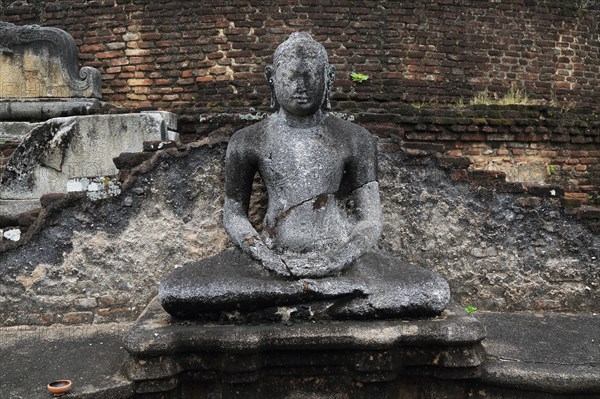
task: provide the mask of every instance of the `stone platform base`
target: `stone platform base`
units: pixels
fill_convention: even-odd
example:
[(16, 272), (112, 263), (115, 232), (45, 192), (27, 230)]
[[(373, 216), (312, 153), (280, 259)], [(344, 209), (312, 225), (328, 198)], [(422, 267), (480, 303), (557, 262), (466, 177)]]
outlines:
[(482, 324), (459, 308), (451, 307), (438, 317), (424, 320), (348, 321), (333, 321), (240, 325), (203, 322), (175, 321), (162, 309), (156, 297), (140, 317), (125, 339), (125, 346), (130, 355), (127, 367), (128, 376), (135, 383), (136, 397), (162, 398), (397, 398), (403, 392), (425, 389), (448, 380), (477, 379), (484, 354), (481, 343), (486, 333)]

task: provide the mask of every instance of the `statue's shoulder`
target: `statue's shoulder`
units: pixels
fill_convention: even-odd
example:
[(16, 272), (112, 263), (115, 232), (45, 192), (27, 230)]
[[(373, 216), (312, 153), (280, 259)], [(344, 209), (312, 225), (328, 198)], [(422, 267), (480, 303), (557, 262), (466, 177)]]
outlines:
[(251, 148), (255, 147), (261, 143), (264, 139), (266, 133), (268, 118), (266, 118), (261, 121), (252, 125), (248, 126), (237, 131), (232, 135), (229, 141), (229, 147), (242, 148)]
[(326, 120), (330, 130), (344, 135), (344, 138), (356, 144), (371, 144), (375, 138), (368, 130), (361, 126), (352, 122), (345, 120), (333, 115), (329, 114)]

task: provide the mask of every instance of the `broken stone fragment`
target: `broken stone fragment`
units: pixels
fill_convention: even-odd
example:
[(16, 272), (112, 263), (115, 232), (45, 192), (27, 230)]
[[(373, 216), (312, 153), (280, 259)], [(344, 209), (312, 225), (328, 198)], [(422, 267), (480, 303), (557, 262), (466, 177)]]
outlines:
[(67, 195), (63, 193), (51, 193), (43, 195), (40, 199), (40, 202), (43, 208), (47, 207), (54, 203), (58, 202), (64, 199)]
[(3, 236), (6, 239), (13, 241), (19, 241), (21, 237), (21, 230), (17, 228), (18, 229), (12, 229), (4, 231)]
[(35, 209), (30, 211), (22, 213), (18, 217), (19, 226), (26, 228), (32, 225), (37, 219), (40, 213), (41, 209)]
[(144, 152), (153, 152), (164, 149), (171, 148), (176, 148), (178, 144), (176, 141), (145, 141), (143, 144), (143, 148)]
[(149, 159), (154, 155), (149, 152), (142, 152), (130, 153), (124, 152), (126, 153), (122, 153), (117, 157), (113, 158), (113, 162), (118, 169), (132, 169)]
[(0, 213), (0, 228), (4, 228), (12, 226), (18, 225), (18, 220), (16, 216), (8, 215), (1, 215)]

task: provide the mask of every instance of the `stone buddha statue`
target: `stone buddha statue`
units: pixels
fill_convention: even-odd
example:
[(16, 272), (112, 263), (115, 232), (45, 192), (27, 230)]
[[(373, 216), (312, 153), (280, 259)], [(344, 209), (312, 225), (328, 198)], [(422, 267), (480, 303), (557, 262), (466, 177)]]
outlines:
[[(376, 142), (369, 132), (359, 126), (329, 114), (329, 94), (335, 75), (335, 69), (329, 65), (326, 50), (307, 33), (293, 34), (275, 50), (273, 65), (266, 68), (267, 79), (272, 91), (272, 104), (277, 111), (265, 120), (237, 132), (232, 136), (227, 149), (225, 198), (223, 223), (227, 233), (237, 248), (177, 269), (162, 282), (159, 289), (159, 297), (163, 308), (175, 318), (221, 318), (224, 314), (256, 320), (294, 317), (320, 319), (364, 319), (433, 316), (442, 312), (450, 298), (447, 282), (435, 273), (401, 261), (375, 248), (382, 232), (381, 209), (377, 178)], [(248, 213), (253, 180), (257, 172), (263, 180), (268, 194), (268, 205), (260, 233), (250, 221)]]

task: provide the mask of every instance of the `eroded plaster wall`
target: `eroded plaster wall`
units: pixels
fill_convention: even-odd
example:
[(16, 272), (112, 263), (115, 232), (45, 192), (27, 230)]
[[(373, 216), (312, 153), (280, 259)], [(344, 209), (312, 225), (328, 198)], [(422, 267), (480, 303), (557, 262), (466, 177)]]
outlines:
[[(0, 281), (3, 306), (0, 311), (2, 325), (68, 323), (93, 323), (135, 318), (155, 294), (162, 278), (177, 266), (220, 252), (230, 244), (221, 224), (223, 193), (222, 171), (225, 143), (161, 150), (132, 172), (121, 171), (128, 180), (121, 196), (95, 202), (88, 199), (67, 198), (47, 206), (19, 245), (3, 243), (5, 252), (0, 255)], [(477, 175), (469, 182), (453, 181), (452, 176), (459, 171), (469, 174), (468, 167), (436, 152), (405, 147), (395, 139), (381, 139), (380, 143), (379, 170), (384, 213), (384, 233), (379, 245), (399, 257), (437, 271), (449, 280), (454, 298), (458, 303), (496, 310), (563, 310), (598, 311), (599, 295), (597, 259), (600, 255), (599, 222), (597, 213), (562, 206), (559, 199), (549, 191), (515, 191), (512, 182), (493, 186), (477, 184)], [(254, 214), (261, 209), (258, 198), (253, 207)]]

